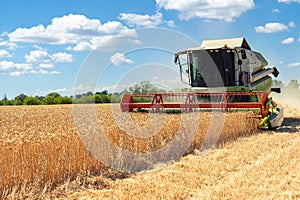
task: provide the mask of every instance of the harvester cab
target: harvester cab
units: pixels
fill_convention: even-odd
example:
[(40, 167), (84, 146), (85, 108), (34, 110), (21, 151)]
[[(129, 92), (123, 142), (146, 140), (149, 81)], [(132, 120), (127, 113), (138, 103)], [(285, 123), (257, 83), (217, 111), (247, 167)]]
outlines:
[[(182, 51), (175, 54), (174, 62), (179, 65), (181, 81), (190, 86), (191, 92), (173, 93), (137, 94), (125, 94), (122, 99), (121, 106), (122, 111), (131, 111), (135, 108), (148, 108), (154, 112), (159, 112), (167, 108), (184, 110), (188, 112), (200, 109), (219, 109), (222, 111), (253, 109), (260, 110), (260, 116), (261, 120), (260, 127), (269, 129), (279, 127), (283, 120), (283, 109), (278, 107), (272, 99), (268, 97), (271, 92), (276, 92), (280, 93), (280, 88), (272, 88), (272, 79), (270, 75), (277, 77), (279, 73), (276, 67), (265, 67), (269, 64), (264, 57), (259, 53), (251, 49), (245, 38), (230, 38), (232, 39), (208, 40), (204, 40), (200, 47), (193, 48)], [(133, 102), (133, 98), (137, 96), (150, 97), (152, 103), (137, 103)], [(185, 97), (185, 102), (164, 102), (164, 97), (172, 97), (176, 96)]]
[[(209, 88), (226, 87), (226, 91), (230, 92), (234, 91), (238, 92), (247, 91), (263, 91), (269, 93), (273, 90), (279, 92), (280, 90), (271, 88), (272, 80), (269, 75), (272, 74), (277, 77), (279, 73), (276, 67), (264, 68), (269, 64), (259, 52), (252, 51), (246, 40), (243, 38), (233, 38), (235, 39), (212, 40), (204, 40), (199, 48), (190, 49), (176, 53), (174, 62), (180, 66), (181, 80), (189, 85), (193, 88), (203, 88), (201, 89)], [(181, 65), (180, 58), (184, 57), (185, 63)], [(188, 83), (184, 79), (184, 73), (188, 78)], [(183, 67), (187, 67), (184, 71)]]

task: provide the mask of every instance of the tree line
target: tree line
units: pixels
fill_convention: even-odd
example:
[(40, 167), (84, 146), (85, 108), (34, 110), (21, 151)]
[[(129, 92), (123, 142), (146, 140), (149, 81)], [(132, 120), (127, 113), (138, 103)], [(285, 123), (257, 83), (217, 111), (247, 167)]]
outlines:
[(0, 100), (0, 105), (44, 105), (65, 104), (69, 104), (76, 103), (74, 104), (91, 103), (110, 103), (113, 101), (118, 102), (121, 98), (121, 94), (115, 93), (117, 94), (109, 94), (105, 89), (105, 91), (93, 93), (91, 92), (84, 93), (82, 94), (78, 94), (74, 96), (61, 96), (59, 93), (55, 92), (50, 93), (45, 96), (29, 96), (25, 94), (22, 93), (17, 96), (13, 99), (8, 99), (5, 94), (4, 99)]
[[(8, 99), (5, 94), (4, 97), (0, 102), (0, 105), (43, 105), (66, 104), (72, 104), (72, 103), (76, 104), (97, 103), (120, 103), (123, 93), (149, 93), (162, 92), (166, 92), (166, 90), (157, 87), (152, 84), (148, 81), (143, 81), (123, 90), (122, 92), (116, 93), (110, 93), (106, 90), (99, 92), (94, 93), (92, 92), (88, 92), (80, 94), (77, 94), (73, 96), (61, 96), (59, 93), (55, 92), (50, 93), (45, 96), (29, 96), (22, 93), (12, 99)], [(300, 93), (299, 86), (300, 88), (300, 83), (296, 80), (291, 80), (286, 86), (282, 81), (278, 80), (273, 80), (273, 87), (278, 87), (282, 89), (283, 93), (290, 91), (297, 93)], [(144, 100), (142, 96), (141, 99), (136, 100), (142, 103)], [(182, 91), (186, 91), (183, 88)]]
[(91, 103), (89, 104), (96, 103), (120, 103), (123, 93), (150, 93), (166, 91), (155, 86), (148, 81), (143, 81), (130, 87), (126, 88), (121, 92), (110, 93), (106, 90), (99, 92), (94, 93), (90, 91), (85, 93), (79, 94), (72, 96), (61, 96), (59, 93), (55, 92), (50, 93), (45, 96), (29, 96), (23, 93), (20, 94), (12, 99), (8, 99), (5, 94), (4, 97), (0, 102), (0, 105), (43, 105), (66, 104), (86, 104)]

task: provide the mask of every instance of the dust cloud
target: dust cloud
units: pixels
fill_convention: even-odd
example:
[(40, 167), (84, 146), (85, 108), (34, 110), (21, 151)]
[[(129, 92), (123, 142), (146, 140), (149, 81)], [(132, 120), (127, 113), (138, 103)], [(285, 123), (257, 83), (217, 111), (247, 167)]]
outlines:
[(300, 116), (300, 90), (293, 88), (285, 88), (287, 87), (283, 88), (281, 93), (271, 93), (270, 97), (272, 97), (275, 102), (281, 107), (285, 109), (284, 110), (285, 116)]

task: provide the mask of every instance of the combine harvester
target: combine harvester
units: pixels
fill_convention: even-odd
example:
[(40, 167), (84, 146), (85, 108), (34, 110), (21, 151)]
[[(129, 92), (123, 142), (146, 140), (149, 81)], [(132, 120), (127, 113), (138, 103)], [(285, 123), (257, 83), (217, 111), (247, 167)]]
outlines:
[(140, 110), (142, 109), (160, 113), (171, 109), (173, 110), (178, 109), (182, 112), (206, 111), (219, 110), (223, 112), (253, 110), (257, 113), (259, 118), (261, 118), (260, 127), (270, 129), (275, 128), (281, 125), (283, 120), (283, 109), (278, 107), (272, 99), (268, 97), (271, 92), (275, 92), (280, 93), (280, 88), (271, 88), (272, 82), (271, 74), (277, 77), (279, 73), (276, 67), (265, 68), (268, 64), (264, 57), (258, 52), (252, 51), (245, 38), (231, 38), (233, 39), (209, 40), (203, 41), (200, 47), (188, 49), (175, 54), (174, 62), (179, 65), (181, 80), (191, 86), (190, 92), (139, 94), (124, 94), (120, 105), (122, 112), (131, 112), (136, 109)]

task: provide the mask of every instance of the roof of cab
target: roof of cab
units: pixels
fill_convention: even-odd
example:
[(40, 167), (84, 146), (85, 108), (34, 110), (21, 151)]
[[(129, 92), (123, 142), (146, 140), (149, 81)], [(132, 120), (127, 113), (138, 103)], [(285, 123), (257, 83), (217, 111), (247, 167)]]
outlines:
[(252, 50), (251, 49), (248, 43), (244, 37), (239, 37), (241, 38), (229, 38), (225, 39), (209, 40), (204, 40), (201, 45), (200, 48), (203, 49), (216, 49), (226, 47), (230, 48), (234, 48), (238, 47), (243, 48), (250, 50)]

